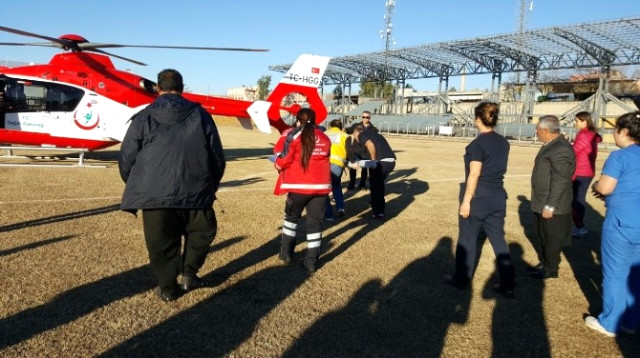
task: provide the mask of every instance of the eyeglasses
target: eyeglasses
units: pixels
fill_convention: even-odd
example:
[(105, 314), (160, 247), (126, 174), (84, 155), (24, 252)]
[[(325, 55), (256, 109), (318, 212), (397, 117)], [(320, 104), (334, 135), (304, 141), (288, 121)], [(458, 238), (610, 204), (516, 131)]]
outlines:
[(372, 117), (368, 116), (363, 116), (361, 118), (365, 119), (369, 119)]

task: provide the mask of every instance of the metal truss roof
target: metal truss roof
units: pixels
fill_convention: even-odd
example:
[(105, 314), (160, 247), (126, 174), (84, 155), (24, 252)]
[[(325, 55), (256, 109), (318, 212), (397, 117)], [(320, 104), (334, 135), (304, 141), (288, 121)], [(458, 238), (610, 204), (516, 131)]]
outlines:
[[(520, 71), (533, 71), (620, 66), (640, 64), (640, 17), (541, 29), (519, 33), (514, 33), (406, 47), (388, 51), (366, 53), (332, 58), (324, 77), (324, 84), (356, 83), (365, 80), (382, 81), (455, 76), (463, 74), (499, 74)], [(270, 66), (268, 69), (279, 72), (286, 72), (292, 64)]]

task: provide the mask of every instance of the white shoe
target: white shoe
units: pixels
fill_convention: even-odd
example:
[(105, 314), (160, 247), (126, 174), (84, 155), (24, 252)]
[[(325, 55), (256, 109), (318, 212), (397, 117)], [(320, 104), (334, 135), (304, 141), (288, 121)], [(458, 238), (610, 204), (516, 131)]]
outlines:
[(607, 331), (604, 327), (602, 327), (597, 318), (592, 316), (587, 316), (585, 319), (585, 323), (588, 327), (601, 333), (609, 337), (616, 337), (616, 333), (611, 332)]
[(586, 236), (584, 235), (588, 234), (588, 230), (584, 226), (581, 228), (574, 227), (571, 234), (573, 236)]

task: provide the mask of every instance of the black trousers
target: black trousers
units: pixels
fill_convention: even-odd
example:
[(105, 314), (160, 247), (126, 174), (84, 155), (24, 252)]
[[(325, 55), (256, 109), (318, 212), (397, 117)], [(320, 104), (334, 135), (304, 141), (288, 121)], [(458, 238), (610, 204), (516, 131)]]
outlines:
[(495, 254), (501, 287), (506, 290), (513, 290), (515, 286), (515, 270), (510, 252), (504, 236), (504, 221), (506, 210), (506, 197), (480, 197), (472, 199), (470, 216), (466, 219), (459, 216), (459, 236), (456, 251), (456, 272), (454, 277), (457, 282), (468, 284), (473, 277), (477, 262), (478, 250), (478, 242), (483, 242), (484, 237), (479, 235), (483, 233), (488, 238)]
[[(351, 189), (355, 188), (355, 184), (357, 175), (357, 170), (355, 169), (349, 168), (349, 181), (348, 188)], [(366, 168), (362, 168), (361, 171), (361, 176), (359, 184), (359, 188), (365, 188), (368, 176), (368, 169)]]
[(327, 195), (311, 195), (295, 193), (288, 193), (285, 206), (282, 238), (281, 243), (281, 257), (293, 258), (295, 243), (297, 226), (303, 211), (306, 207), (306, 230), (307, 250), (305, 259), (311, 263), (315, 263), (319, 257), (322, 235), (322, 222), (326, 207), (327, 199)]
[(395, 162), (378, 162), (376, 168), (369, 169), (370, 173), (369, 181), (370, 183), (371, 207), (374, 215), (384, 214), (386, 205), (384, 197), (385, 195), (385, 180), (389, 174), (395, 167)]
[[(186, 276), (195, 276), (203, 264), (211, 244), (217, 232), (217, 222), (213, 209), (152, 209), (154, 210), (142, 210), (143, 226), (146, 244), (148, 250), (151, 267), (158, 281), (159, 286), (168, 293), (177, 289), (177, 278), (180, 273)], [(182, 237), (184, 237), (184, 249), (182, 249)]]
[(560, 261), (560, 254), (563, 247), (569, 245), (571, 241), (571, 237), (572, 219), (571, 214), (554, 214), (552, 218), (548, 219), (544, 219), (541, 213), (534, 212), (533, 221), (533, 229), (534, 237), (533, 244), (539, 259), (543, 265), (545, 273), (557, 273)]
[(586, 195), (593, 177), (586, 177), (578, 176), (573, 182), (572, 218), (574, 223), (576, 227), (580, 228), (584, 227), (584, 219), (586, 208)]

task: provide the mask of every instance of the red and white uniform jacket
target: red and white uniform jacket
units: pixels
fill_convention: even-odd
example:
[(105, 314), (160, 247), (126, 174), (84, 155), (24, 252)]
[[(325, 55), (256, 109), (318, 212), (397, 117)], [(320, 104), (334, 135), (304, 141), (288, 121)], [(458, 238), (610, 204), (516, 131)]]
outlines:
[(289, 150), (286, 156), (277, 158), (275, 162), (275, 166), (280, 172), (280, 173), (274, 192), (277, 196), (289, 192), (312, 195), (324, 195), (331, 192), (330, 164), (330, 152), (331, 144), (330, 139), (321, 131), (315, 128), (315, 146), (309, 161), (309, 165), (305, 171), (301, 164), (302, 148), (300, 135), (297, 133), (290, 145)]

